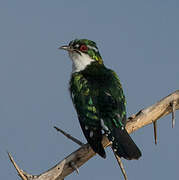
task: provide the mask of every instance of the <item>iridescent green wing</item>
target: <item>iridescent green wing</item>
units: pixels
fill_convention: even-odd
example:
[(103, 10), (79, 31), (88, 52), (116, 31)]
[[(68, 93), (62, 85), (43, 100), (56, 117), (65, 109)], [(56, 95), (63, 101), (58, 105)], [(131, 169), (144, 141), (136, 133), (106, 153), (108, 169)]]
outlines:
[(97, 99), (95, 97), (99, 92), (92, 88), (90, 86), (88, 82), (83, 76), (81, 73), (74, 73), (71, 78), (70, 84), (70, 88), (71, 96), (73, 103), (77, 112), (81, 127), (86, 138), (88, 142), (94, 151), (100, 155), (105, 158), (105, 152), (103, 147), (101, 143), (102, 138), (101, 127), (99, 116), (99, 111), (96, 105), (96, 101)]
[(125, 127), (126, 121), (126, 102), (122, 87), (119, 79), (117, 75), (114, 71), (108, 69), (106, 72), (106, 79), (103, 84), (103, 86), (104, 87), (100, 88), (99, 99), (99, 103), (101, 118), (104, 119), (106, 125), (111, 129), (114, 127), (121, 128)]
[(141, 152), (132, 139), (129, 135), (125, 128), (126, 120), (126, 103), (125, 98), (121, 84), (119, 79), (115, 72), (108, 70), (105, 74), (106, 77), (103, 83), (103, 86), (101, 86), (99, 96), (100, 108), (99, 108), (101, 120), (101, 125), (103, 129), (108, 137), (109, 140), (112, 141), (112, 147), (115, 152), (119, 157), (123, 157), (127, 159), (137, 159), (141, 156)]

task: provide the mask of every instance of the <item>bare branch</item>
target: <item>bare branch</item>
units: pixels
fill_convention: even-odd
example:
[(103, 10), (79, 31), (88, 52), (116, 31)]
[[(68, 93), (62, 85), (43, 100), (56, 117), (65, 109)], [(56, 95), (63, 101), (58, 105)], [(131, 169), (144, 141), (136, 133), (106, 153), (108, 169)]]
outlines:
[(131, 133), (143, 127), (144, 126), (148, 125), (157, 120), (167, 115), (172, 112), (172, 110), (170, 104), (174, 101), (176, 102), (175, 109), (176, 110), (178, 110), (179, 108), (179, 90), (178, 90), (173, 93), (162, 99), (155, 104), (147, 108), (140, 111), (133, 117), (129, 117), (126, 126), (126, 130), (127, 128), (128, 133)]
[[(135, 115), (132, 115), (134, 116), (128, 118), (126, 126), (126, 130), (127, 130), (129, 134), (145, 126), (150, 124), (174, 111), (179, 109), (179, 90), (175, 91), (175, 92), (164, 98), (155, 104), (147, 108), (140, 111)], [(86, 144), (81, 147), (66, 157), (60, 162), (56, 165), (47, 171), (37, 176), (35, 176), (27, 177), (27, 180), (60, 180), (64, 179), (67, 175), (71, 174), (75, 169), (74, 168), (70, 166), (73, 161), (75, 165), (75, 166), (79, 168), (81, 166), (96, 154), (94, 152), (88, 144)], [(104, 147), (106, 147), (110, 145), (110, 143), (106, 137), (104, 135), (102, 143)], [(175, 107), (171, 109), (171, 105), (174, 101), (175, 103)], [(24, 174), (22, 170), (20, 171)], [(11, 157), (10, 155), (10, 159), (12, 159)]]

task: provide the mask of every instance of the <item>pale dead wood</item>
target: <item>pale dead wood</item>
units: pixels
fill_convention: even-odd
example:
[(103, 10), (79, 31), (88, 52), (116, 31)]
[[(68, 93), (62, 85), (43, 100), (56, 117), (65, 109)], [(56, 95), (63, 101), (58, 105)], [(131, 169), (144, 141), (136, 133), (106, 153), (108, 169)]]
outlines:
[[(140, 111), (135, 115), (132, 115), (134, 116), (128, 118), (126, 126), (128, 133), (131, 133), (145, 126), (150, 124), (163, 117), (174, 111), (179, 109), (179, 90), (178, 90), (173, 93), (159, 101), (155, 104), (147, 108)], [(30, 175), (28, 176), (27, 177), (23, 170), (19, 171), (22, 172), (27, 179), (28, 180), (60, 180), (64, 179), (67, 175), (71, 174), (75, 169), (70, 165), (75, 165), (74, 167), (78, 168), (81, 166), (96, 154), (94, 152), (87, 143), (69, 155), (56, 165), (47, 171), (37, 176)], [(104, 147), (106, 147), (110, 145), (110, 144), (108, 140), (104, 135), (102, 143)], [(170, 105), (175, 104), (174, 108)], [(17, 166), (15, 166), (15, 167), (19, 173)], [(173, 116), (174, 118), (174, 113)]]
[(27, 173), (21, 169), (19, 167), (15, 162), (13, 158), (9, 152), (7, 152), (8, 155), (10, 160), (14, 166), (17, 171), (19, 176), (20, 176), (22, 180), (29, 180), (29, 179), (34, 177), (34, 175), (31, 175)]
[(7, 152), (10, 160), (14, 166), (17, 171), (19, 176), (24, 180), (28, 180), (27, 179), (20, 168), (18, 166), (15, 162), (13, 158), (10, 154), (11, 153)]
[(125, 180), (128, 180), (127, 175), (125, 171), (125, 169), (122, 162), (121, 158), (118, 156), (116, 154), (113, 149), (112, 149), (116, 159), (120, 168)]
[(178, 110), (179, 108), (179, 90), (178, 90), (173, 93), (162, 99), (155, 104), (147, 108), (140, 111), (135, 115), (131, 118), (129, 116), (126, 126), (126, 130), (127, 128), (128, 133), (131, 133), (143, 127), (144, 126), (148, 125), (157, 120), (167, 115), (172, 112), (172, 109), (171, 104), (175, 102), (175, 110)]
[[(69, 134), (67, 133), (63, 130), (55, 126), (54, 127), (55, 129), (61, 133), (66, 137), (68, 138), (77, 144), (81, 146), (85, 145), (83, 144), (85, 143), (83, 143), (79, 140), (76, 138), (75, 138)], [(118, 163), (118, 165), (119, 165), (125, 180), (128, 180), (127, 175), (125, 171), (125, 169), (122, 162), (120, 157), (117, 156), (113, 149), (112, 150), (116, 159)], [(70, 166), (74, 169), (75, 169), (78, 174), (79, 174), (79, 170), (77, 166), (76, 166), (74, 162), (73, 162), (69, 164), (71, 165)]]

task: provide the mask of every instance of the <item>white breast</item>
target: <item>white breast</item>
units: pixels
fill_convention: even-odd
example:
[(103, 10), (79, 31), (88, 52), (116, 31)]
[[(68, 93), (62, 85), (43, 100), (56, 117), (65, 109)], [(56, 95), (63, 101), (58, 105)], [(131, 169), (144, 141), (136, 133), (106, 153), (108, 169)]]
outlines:
[(75, 52), (69, 52), (69, 55), (72, 60), (73, 64), (72, 65), (72, 73), (81, 71), (85, 69), (87, 65), (88, 65), (92, 62), (96, 60), (93, 59), (89, 57), (91, 56), (87, 55), (89, 54), (81, 53), (81, 56), (79, 53)]

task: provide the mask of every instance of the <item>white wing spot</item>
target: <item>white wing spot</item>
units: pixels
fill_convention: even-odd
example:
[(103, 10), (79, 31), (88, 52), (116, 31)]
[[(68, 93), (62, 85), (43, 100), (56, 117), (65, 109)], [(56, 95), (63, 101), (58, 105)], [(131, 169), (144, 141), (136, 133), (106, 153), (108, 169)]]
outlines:
[(111, 96), (111, 94), (107, 92), (105, 92), (106, 95)]
[(102, 127), (105, 131), (109, 131), (108, 127), (105, 125), (103, 119), (99, 120), (101, 121), (101, 125)]
[(90, 131), (90, 137), (93, 137), (93, 131)]
[(88, 130), (88, 126), (85, 126), (85, 130)]
[(120, 114), (117, 114), (117, 117), (120, 118), (121, 117)]
[(71, 95), (72, 99), (74, 99), (74, 95), (72, 91)]

